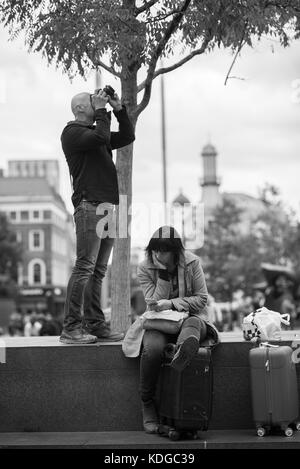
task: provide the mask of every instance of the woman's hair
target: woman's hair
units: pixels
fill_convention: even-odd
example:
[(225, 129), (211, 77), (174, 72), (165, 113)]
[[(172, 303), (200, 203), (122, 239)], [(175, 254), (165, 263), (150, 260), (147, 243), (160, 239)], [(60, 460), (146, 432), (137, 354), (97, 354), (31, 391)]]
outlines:
[(174, 255), (174, 260), (176, 264), (179, 259), (180, 254), (184, 251), (184, 247), (181, 239), (177, 231), (171, 226), (164, 226), (156, 230), (150, 240), (148, 245), (145, 249), (147, 255), (150, 260), (152, 260), (152, 251), (167, 252), (172, 252)]

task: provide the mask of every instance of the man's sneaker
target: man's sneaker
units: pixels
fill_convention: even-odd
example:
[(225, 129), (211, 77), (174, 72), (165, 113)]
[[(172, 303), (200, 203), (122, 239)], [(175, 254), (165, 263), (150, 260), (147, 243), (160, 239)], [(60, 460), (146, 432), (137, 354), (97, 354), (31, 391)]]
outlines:
[(87, 333), (81, 329), (77, 329), (72, 331), (66, 332), (68, 331), (63, 331), (61, 335), (59, 341), (65, 344), (89, 344), (94, 343), (97, 341), (97, 337), (93, 335)]
[(195, 355), (196, 355), (199, 348), (199, 339), (195, 336), (189, 336), (179, 347), (175, 354), (170, 366), (174, 369), (180, 372), (184, 370), (191, 362)]
[(98, 328), (94, 329), (90, 329), (89, 332), (90, 333), (94, 336), (96, 336), (98, 342), (110, 342), (119, 341), (123, 339), (124, 337), (124, 333), (114, 332), (111, 331), (109, 326), (105, 325), (103, 326), (99, 326)]

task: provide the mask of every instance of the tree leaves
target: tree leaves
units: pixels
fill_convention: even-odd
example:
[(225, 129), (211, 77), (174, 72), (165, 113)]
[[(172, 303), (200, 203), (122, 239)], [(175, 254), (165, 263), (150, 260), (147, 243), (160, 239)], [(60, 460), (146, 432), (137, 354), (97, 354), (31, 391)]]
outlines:
[(21, 247), (16, 241), (14, 232), (9, 224), (5, 214), (0, 212), (0, 274), (6, 274), (11, 276), (15, 281), (17, 278), (17, 265), (21, 258)]
[[(110, 64), (125, 73), (132, 67), (139, 68), (150, 63), (157, 46), (177, 13), (184, 4), (184, 0), (140, 2), (138, 8), (132, 0), (119, 0), (112, 2), (108, 0), (56, 0), (52, 1), (24, 0), (2, 0), (0, 7), (0, 18), (9, 29), (12, 39), (24, 29), (27, 43), (31, 51), (42, 52), (49, 62), (55, 62), (71, 75), (77, 73), (84, 75), (103, 57), (109, 57)], [(276, 36), (284, 47), (289, 44), (291, 36), (300, 37), (300, 0), (279, 1), (257, 0), (192, 0), (176, 30), (161, 52), (162, 56), (171, 56), (180, 44), (182, 53), (187, 53), (200, 46), (205, 37), (210, 36), (209, 51), (216, 46), (237, 49), (242, 38), (248, 45), (252, 45), (253, 39), (259, 39), (264, 35)]]
[(221, 206), (216, 208), (213, 215), (213, 220), (206, 229), (204, 247), (198, 252), (202, 259), (207, 277), (208, 289), (212, 295), (221, 301), (231, 301), (233, 292), (239, 289), (245, 290), (246, 295), (251, 295), (255, 283), (264, 280), (261, 268), (261, 262), (268, 262), (274, 264), (291, 264), (297, 272), (300, 268), (300, 222), (296, 223), (290, 215), (284, 210), (282, 201), (278, 197), (278, 189), (267, 184), (261, 193), (265, 208), (252, 222), (250, 228), (247, 233), (240, 230), (243, 217), (243, 212), (234, 201), (225, 197)]

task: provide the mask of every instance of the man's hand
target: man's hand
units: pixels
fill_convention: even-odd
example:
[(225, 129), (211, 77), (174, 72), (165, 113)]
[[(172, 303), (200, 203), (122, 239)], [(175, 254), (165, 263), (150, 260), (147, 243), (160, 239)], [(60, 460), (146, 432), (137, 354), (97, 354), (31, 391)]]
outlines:
[(117, 94), (118, 93), (115, 93), (113, 98), (107, 95), (109, 104), (110, 104), (114, 111), (120, 111), (122, 108), (121, 100), (120, 99)]
[(157, 304), (152, 307), (152, 310), (159, 312), (159, 311), (168, 310), (172, 309), (172, 304), (171, 300), (162, 299), (157, 301)]
[(108, 97), (106, 93), (102, 90), (98, 90), (100, 91), (96, 94), (92, 95), (91, 100), (92, 100), (92, 104), (95, 110), (100, 109), (104, 109), (106, 105), (108, 102)]

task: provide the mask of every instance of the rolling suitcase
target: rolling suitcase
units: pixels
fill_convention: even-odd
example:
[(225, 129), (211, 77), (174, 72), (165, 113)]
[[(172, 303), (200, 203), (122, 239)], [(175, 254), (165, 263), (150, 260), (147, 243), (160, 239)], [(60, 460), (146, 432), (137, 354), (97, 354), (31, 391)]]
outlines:
[(212, 406), (213, 375), (212, 371), (211, 350), (207, 348), (199, 348), (199, 351), (190, 364), (181, 372), (176, 371), (168, 364), (162, 364), (160, 380), (161, 379), (159, 406), (160, 425), (158, 431), (159, 435), (168, 436), (173, 440), (177, 440), (183, 437), (188, 437), (197, 438), (199, 431), (207, 430), (211, 416)]
[(292, 354), (293, 350), (288, 346), (274, 346), (266, 344), (267, 345), (252, 349), (249, 356), (250, 361), (252, 404), (253, 416), (256, 426), (257, 436), (264, 436), (266, 432), (277, 427), (283, 431), (286, 436), (293, 436), (293, 429), (290, 425), (295, 424), (298, 431), (300, 429), (300, 425), (298, 421), (298, 394), (295, 364), (292, 359)]

